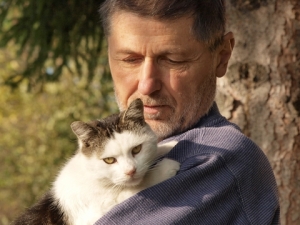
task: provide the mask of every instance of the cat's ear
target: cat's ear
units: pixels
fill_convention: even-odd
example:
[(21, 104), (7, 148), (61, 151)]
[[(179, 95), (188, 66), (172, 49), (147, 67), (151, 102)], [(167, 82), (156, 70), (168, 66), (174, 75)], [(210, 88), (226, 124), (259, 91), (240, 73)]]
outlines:
[(128, 121), (129, 120), (141, 123), (142, 124), (146, 123), (145, 122), (143, 112), (143, 104), (142, 100), (138, 98), (131, 102), (127, 110), (125, 111), (124, 112), (122, 118), (122, 122)]
[(86, 140), (90, 137), (95, 134), (97, 134), (97, 131), (93, 127), (88, 124), (81, 121), (74, 121), (70, 126), (74, 133), (81, 141), (85, 141)]

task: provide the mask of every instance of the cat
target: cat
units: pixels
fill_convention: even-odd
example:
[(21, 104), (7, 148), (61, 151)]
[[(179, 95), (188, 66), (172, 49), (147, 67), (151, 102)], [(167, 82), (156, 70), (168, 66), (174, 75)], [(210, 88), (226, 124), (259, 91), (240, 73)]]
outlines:
[(173, 160), (161, 157), (172, 149), (177, 144), (174, 141), (160, 146), (157, 145), (157, 137), (145, 121), (143, 114), (143, 104), (140, 99), (136, 99), (130, 105), (127, 110), (110, 116), (105, 119), (84, 123), (86, 122), (76, 121), (71, 124), (71, 128), (77, 137), (79, 146), (77, 151), (73, 157), (66, 162), (54, 182), (51, 189), (44, 196), (40, 201), (27, 210), (18, 218), (14, 221), (13, 225), (92, 225), (102, 216), (116, 205), (144, 189), (159, 183), (175, 175), (179, 169), (180, 164)]

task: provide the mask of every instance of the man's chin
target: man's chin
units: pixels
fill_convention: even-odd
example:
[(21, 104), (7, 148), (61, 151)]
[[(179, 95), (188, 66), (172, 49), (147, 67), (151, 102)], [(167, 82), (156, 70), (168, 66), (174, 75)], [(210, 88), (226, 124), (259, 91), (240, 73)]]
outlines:
[(145, 117), (145, 120), (148, 125), (153, 129), (156, 127), (161, 126), (163, 126), (165, 123), (164, 124), (163, 120), (156, 119), (150, 118)]
[(146, 118), (146, 122), (151, 128), (157, 136), (159, 140), (160, 141), (173, 134), (173, 133), (175, 129), (175, 124), (171, 124), (170, 121), (163, 120), (147, 119)]

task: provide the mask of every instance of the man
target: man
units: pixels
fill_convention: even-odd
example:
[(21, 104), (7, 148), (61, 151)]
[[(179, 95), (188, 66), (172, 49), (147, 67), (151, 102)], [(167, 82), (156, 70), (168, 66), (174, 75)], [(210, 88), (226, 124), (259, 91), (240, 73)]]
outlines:
[(269, 163), (262, 151), (251, 141), (240, 132), (238, 128), (220, 115), (214, 100), (217, 79), (225, 74), (234, 44), (234, 38), (231, 32), (225, 34), (225, 8), (223, 0), (107, 0), (100, 9), (102, 20), (108, 43), (108, 57), (115, 88), (116, 98), (121, 110), (126, 109), (131, 101), (140, 97), (144, 104), (144, 114), (147, 122), (163, 142), (174, 140), (180, 141), (166, 157), (179, 161), (182, 167), (175, 177), (143, 191), (116, 207), (99, 220), (96, 224), (189, 224), (279, 224), (279, 207), (276, 183)]

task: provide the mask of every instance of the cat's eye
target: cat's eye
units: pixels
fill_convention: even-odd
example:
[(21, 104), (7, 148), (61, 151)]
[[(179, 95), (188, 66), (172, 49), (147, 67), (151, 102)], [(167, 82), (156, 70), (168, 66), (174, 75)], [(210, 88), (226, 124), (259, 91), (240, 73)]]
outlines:
[(133, 156), (137, 154), (141, 151), (142, 147), (142, 145), (139, 145), (135, 147), (132, 149), (132, 154)]
[(117, 160), (113, 157), (107, 157), (109, 158), (104, 158), (103, 161), (108, 164), (112, 164), (116, 162)]

